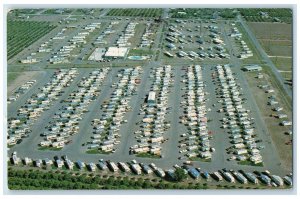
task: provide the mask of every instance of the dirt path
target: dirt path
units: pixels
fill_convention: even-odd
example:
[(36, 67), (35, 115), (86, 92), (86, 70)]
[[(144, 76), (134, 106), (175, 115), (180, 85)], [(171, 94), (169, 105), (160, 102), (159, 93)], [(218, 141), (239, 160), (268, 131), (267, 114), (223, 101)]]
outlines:
[(7, 85), (7, 92), (8, 96), (12, 94), (15, 90), (21, 86), (26, 82), (30, 80), (36, 79), (42, 72), (40, 71), (32, 71), (28, 72), (23, 72), (11, 83), (9, 84), (11, 85)]
[(279, 58), (284, 58), (291, 59), (293, 57), (289, 56), (276, 56), (268, 55), (268, 57), (273, 58), (273, 57), (276, 58), (276, 57)]

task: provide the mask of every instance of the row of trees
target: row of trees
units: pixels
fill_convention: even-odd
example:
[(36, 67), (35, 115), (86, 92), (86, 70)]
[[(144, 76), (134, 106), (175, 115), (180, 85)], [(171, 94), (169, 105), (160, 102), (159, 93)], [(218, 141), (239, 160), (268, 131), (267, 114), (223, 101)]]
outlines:
[(124, 16), (141, 17), (157, 17), (161, 16), (162, 12), (162, 9), (160, 8), (153, 8), (137, 9), (134, 8), (130, 9), (111, 9), (108, 13), (107, 15), (110, 16)]
[[(286, 23), (291, 23), (292, 21), (292, 11), (291, 9), (283, 8), (253, 8), (249, 9), (238, 9), (240, 12), (242, 16), (244, 16), (247, 21), (256, 22), (278, 22), (278, 20), (279, 20)], [(264, 17), (262, 16), (262, 12), (267, 13), (269, 17)]]
[[(202, 184), (197, 182), (193, 183), (176, 183), (172, 182), (164, 181), (160, 179), (140, 178), (134, 176), (130, 177), (126, 176), (109, 176), (91, 175), (73, 172), (67, 172), (55, 171), (46, 172), (38, 170), (18, 170), (10, 168), (8, 171), (8, 185), (9, 189), (14, 190), (27, 190), (32, 189), (37, 190), (58, 189), (62, 190), (83, 189), (207, 189), (207, 183)], [(182, 181), (188, 177), (181, 168), (175, 171), (175, 181)]]
[(43, 36), (48, 33), (56, 27), (57, 26), (50, 25), (50, 23), (44, 22), (21, 21), (10, 20), (9, 20), (7, 24), (7, 41), (8, 59), (12, 58), (14, 56), (33, 43)]

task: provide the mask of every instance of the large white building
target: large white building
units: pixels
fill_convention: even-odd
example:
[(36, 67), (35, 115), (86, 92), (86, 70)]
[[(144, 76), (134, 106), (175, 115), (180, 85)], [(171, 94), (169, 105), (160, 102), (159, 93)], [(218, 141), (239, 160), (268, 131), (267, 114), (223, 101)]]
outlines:
[(105, 57), (113, 57), (122, 58), (126, 56), (128, 52), (128, 48), (122, 47), (109, 47), (106, 53), (105, 52)]
[(155, 97), (156, 93), (154, 91), (150, 91), (148, 97), (147, 102), (150, 103), (155, 103)]

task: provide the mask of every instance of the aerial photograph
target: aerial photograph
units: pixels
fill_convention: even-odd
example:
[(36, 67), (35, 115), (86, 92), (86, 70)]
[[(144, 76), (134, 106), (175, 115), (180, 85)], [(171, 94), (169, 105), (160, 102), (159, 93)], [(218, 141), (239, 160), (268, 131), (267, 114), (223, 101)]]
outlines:
[(293, 13), (293, 7), (279, 8), (173, 8), (168, 8), (71, 8), (23, 8), (9, 9), (5, 18), (6, 32), (6, 106), (4, 141), (6, 151), (4, 151), (7, 189), (11, 191), (22, 190), (167, 190), (240, 190), (285, 191), (293, 189)]

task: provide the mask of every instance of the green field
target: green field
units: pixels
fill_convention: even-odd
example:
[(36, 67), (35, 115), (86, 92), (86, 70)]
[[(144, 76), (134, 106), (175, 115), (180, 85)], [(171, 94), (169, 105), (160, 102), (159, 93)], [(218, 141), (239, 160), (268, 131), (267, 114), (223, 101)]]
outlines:
[(286, 71), (292, 71), (292, 58), (286, 58), (276, 57), (272, 57), (271, 59), (272, 61), (276, 66), (279, 70)]
[(8, 72), (7, 75), (7, 84), (10, 84), (22, 73), (18, 72)]
[(121, 16), (138, 17), (160, 17), (162, 14), (162, 9), (160, 8), (151, 8), (137, 9), (135, 8), (129, 9), (125, 8), (127, 9), (111, 9), (107, 14), (107, 16)]
[(106, 152), (101, 150), (95, 149), (89, 149), (91, 150), (87, 150), (86, 153), (89, 154), (110, 154), (110, 152)]
[(162, 158), (158, 155), (157, 155), (146, 153), (140, 153), (135, 156), (139, 157), (150, 158)]
[(47, 150), (58, 151), (62, 150), (62, 148), (46, 147), (39, 147), (38, 150), (42, 150), (43, 151)]
[(57, 26), (50, 25), (50, 22), (42, 22), (20, 21), (13, 21), (9, 20), (7, 23), (7, 58), (10, 59), (14, 56), (20, 52), (25, 48), (29, 46), (40, 38), (47, 34)]
[(128, 56), (143, 56), (152, 55), (153, 53), (153, 51), (148, 49), (131, 49), (128, 54)]

